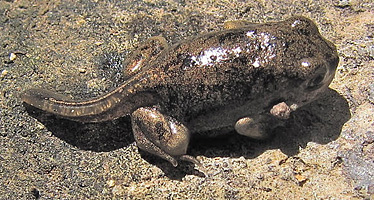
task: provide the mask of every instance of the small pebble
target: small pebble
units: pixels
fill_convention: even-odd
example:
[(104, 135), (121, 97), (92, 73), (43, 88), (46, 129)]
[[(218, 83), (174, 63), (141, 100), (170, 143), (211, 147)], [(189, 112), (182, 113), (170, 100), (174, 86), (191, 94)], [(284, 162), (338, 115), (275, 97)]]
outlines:
[(115, 181), (113, 180), (109, 180), (106, 182), (109, 187), (114, 187), (115, 185)]
[(5, 77), (8, 73), (8, 71), (7, 70), (3, 70), (0, 75), (0, 79), (1, 78)]
[(10, 61), (14, 61), (17, 57), (18, 56), (14, 53), (10, 53), (9, 57)]
[(94, 43), (96, 46), (99, 46), (103, 44), (105, 42), (99, 41), (98, 41)]
[(336, 7), (343, 8), (347, 7), (351, 5), (350, 0), (338, 0), (335, 4)]
[(45, 128), (45, 126), (43, 124), (39, 123), (37, 123), (36, 127), (41, 130)]
[(83, 68), (79, 68), (78, 71), (81, 73), (85, 73), (86, 71), (87, 70)]
[(295, 177), (298, 182), (298, 184), (302, 184), (304, 183), (309, 179), (304, 176), (300, 174), (296, 174)]

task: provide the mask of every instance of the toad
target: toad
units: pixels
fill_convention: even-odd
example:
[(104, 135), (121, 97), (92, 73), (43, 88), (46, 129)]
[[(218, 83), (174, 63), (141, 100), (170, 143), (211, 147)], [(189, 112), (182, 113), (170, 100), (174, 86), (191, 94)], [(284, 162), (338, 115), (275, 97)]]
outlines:
[(238, 133), (256, 139), (261, 139), (269, 137), (271, 130), (279, 126), (298, 108), (314, 100), (327, 89), (334, 76), (339, 60), (336, 48), (332, 43), (322, 37), (314, 23), (309, 19), (302, 17), (293, 17), (284, 21), (259, 24), (242, 21), (227, 22), (225, 30), (195, 36), (168, 47), (164, 38), (159, 36), (150, 38), (138, 47), (125, 62), (124, 75), (126, 79), (122, 85), (103, 95), (89, 100), (74, 101), (66, 97), (44, 89), (29, 89), (22, 94), (22, 100), (29, 105), (74, 121), (85, 122), (98, 122), (112, 120), (130, 114), (134, 137), (138, 147), (143, 150), (169, 161), (173, 166), (177, 166), (179, 159), (197, 163), (197, 159), (187, 154), (190, 137), (196, 134), (208, 136), (217, 136), (234, 130)]

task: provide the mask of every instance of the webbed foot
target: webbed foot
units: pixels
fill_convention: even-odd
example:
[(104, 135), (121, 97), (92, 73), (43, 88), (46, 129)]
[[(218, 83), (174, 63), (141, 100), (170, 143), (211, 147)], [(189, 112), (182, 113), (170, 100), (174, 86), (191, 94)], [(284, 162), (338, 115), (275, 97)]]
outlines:
[(173, 118), (163, 114), (155, 108), (151, 107), (141, 107), (133, 112), (131, 116), (132, 125), (135, 139), (138, 147), (143, 150), (160, 157), (170, 162), (175, 168), (178, 164), (178, 160), (183, 160), (191, 162), (195, 164), (199, 164), (198, 160), (192, 156), (186, 155), (187, 149), (189, 143), (190, 135), (189, 131), (186, 126), (185, 126)]

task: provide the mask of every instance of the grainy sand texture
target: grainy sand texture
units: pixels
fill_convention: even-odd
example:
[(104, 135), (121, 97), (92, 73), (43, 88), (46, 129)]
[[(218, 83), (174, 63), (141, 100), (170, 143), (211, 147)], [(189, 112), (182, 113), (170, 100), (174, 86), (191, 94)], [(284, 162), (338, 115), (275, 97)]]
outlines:
[[(374, 187), (374, 4), (372, 0), (259, 1), (206, 1), (192, 0), (143, 1), (97, 0), (83, 1), (61, 0), (1, 0), (0, 5), (0, 199), (374, 199)], [(137, 45), (151, 36), (163, 35), (170, 44), (191, 36), (215, 30), (222, 30), (223, 22), (231, 20), (246, 20), (260, 23), (282, 20), (294, 15), (301, 15), (312, 19), (318, 26), (322, 35), (337, 46), (340, 60), (336, 75), (328, 91), (321, 98), (293, 113), (289, 121), (271, 140), (260, 142), (237, 136), (213, 139), (196, 139), (191, 142), (189, 153), (199, 159), (202, 164), (199, 168), (185, 162), (175, 169), (166, 161), (138, 151), (133, 138), (129, 118), (125, 117), (112, 121), (96, 124), (83, 124), (66, 120), (34, 109), (26, 109), (19, 96), (26, 88), (42, 87), (79, 99), (94, 97), (109, 91), (122, 83), (122, 62)]]

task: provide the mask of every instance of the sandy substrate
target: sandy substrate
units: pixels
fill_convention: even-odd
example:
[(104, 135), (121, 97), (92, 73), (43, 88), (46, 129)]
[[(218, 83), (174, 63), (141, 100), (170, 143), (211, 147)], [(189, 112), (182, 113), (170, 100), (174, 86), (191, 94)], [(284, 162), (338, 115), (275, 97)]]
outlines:
[[(0, 199), (159, 199), (336, 199), (374, 199), (374, 64), (374, 4), (371, 0), (321, 1), (239, 1), (130, 1), (67, 1), (6, 0), (0, 3)], [(158, 158), (139, 152), (134, 142), (128, 117), (97, 124), (82, 124), (63, 119), (32, 109), (26, 109), (18, 96), (23, 90), (35, 86), (46, 88), (80, 99), (97, 96), (113, 89), (123, 81), (121, 62), (136, 45), (152, 36), (163, 35), (171, 44), (190, 36), (221, 29), (224, 21), (242, 19), (256, 22), (279, 21), (293, 15), (306, 16), (316, 22), (323, 36), (336, 44), (341, 59), (335, 78), (328, 91), (319, 99), (294, 113), (288, 123), (269, 141), (259, 142), (236, 136), (225, 138), (192, 140), (189, 152), (203, 163), (199, 168), (185, 162), (177, 168)]]

